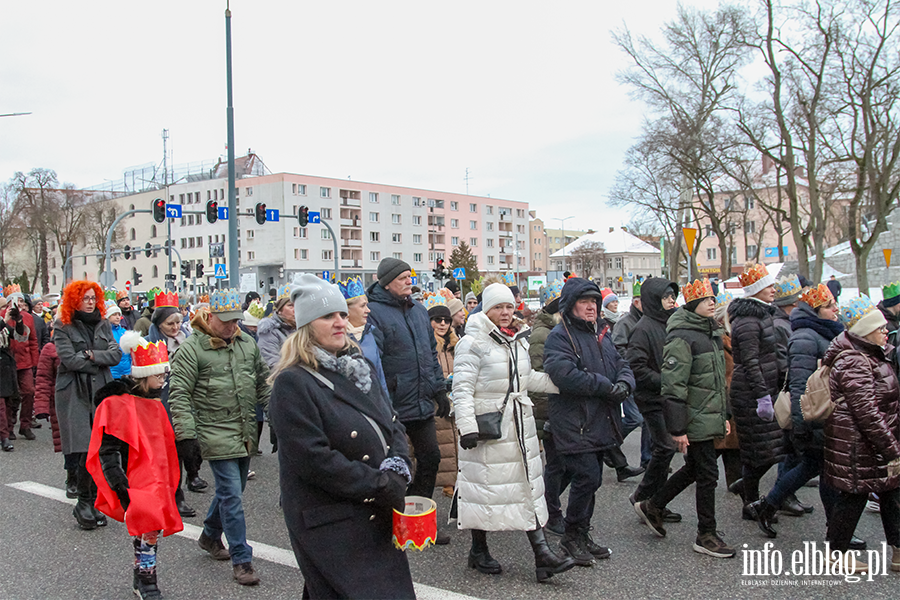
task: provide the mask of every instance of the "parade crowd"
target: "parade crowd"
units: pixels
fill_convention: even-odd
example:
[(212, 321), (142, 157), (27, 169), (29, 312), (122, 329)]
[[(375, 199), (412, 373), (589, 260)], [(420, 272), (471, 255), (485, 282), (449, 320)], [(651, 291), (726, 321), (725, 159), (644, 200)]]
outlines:
[[(635, 524), (663, 539), (670, 524), (696, 520), (695, 553), (729, 559), (736, 553), (716, 524), (716, 493), (721, 459), (728, 491), (743, 497), (742, 518), (756, 523), (761, 536), (776, 538), (779, 513), (800, 516), (819, 508), (801, 503), (794, 492), (816, 480), (827, 529), (809, 534), (830, 544), (829, 561), (846, 573), (867, 571), (855, 552), (874, 542), (854, 535), (864, 509), (879, 511), (894, 570), (900, 571), (900, 396), (895, 346), (900, 328), (900, 284), (887, 285), (877, 306), (864, 295), (840, 302), (839, 282), (811, 283), (795, 274), (775, 279), (763, 265), (746, 265), (737, 290), (718, 289), (706, 278), (680, 285), (657, 276), (634, 284), (629, 310), (620, 313), (617, 294), (571, 273), (541, 289), (541, 310), (528, 309), (512, 279), (483, 277), (478, 294), (461, 292), (455, 281), (433, 294), (414, 287), (409, 264), (387, 257), (368, 289), (355, 277), (334, 284), (307, 273), (264, 297), (220, 289), (191, 306), (176, 294), (155, 290), (134, 307), (129, 294), (74, 280), (60, 296), (30, 297), (11, 285), (0, 300), (0, 447), (8, 453), (47, 422), (78, 528), (90, 530), (123, 520), (133, 543), (132, 591), (142, 599), (162, 598), (156, 571), (159, 539), (183, 530), (183, 519), (197, 515), (182, 491), (214, 490), (197, 545), (214, 560), (231, 561), (233, 580), (248, 587), (261, 583), (246, 532), (242, 497), (266, 422), (280, 464), (280, 507), (304, 584), (304, 598), (415, 598), (407, 556), (392, 535), (393, 512), (404, 512), (407, 496), (451, 498), (449, 511), (438, 515), (433, 544), (448, 544), (450, 527), (471, 532), (467, 567), (488, 575), (502, 574), (504, 558), (491, 555), (489, 531), (524, 531), (533, 551), (536, 582), (609, 558), (615, 550), (595, 541), (595, 498), (607, 465), (620, 481), (643, 476), (629, 500), (636, 514)], [(679, 515), (667, 506), (694, 483), (695, 515)], [(640, 464), (630, 465), (620, 446), (633, 430), (641, 437)], [(771, 490), (760, 489), (769, 470), (776, 470)], [(683, 466), (672, 472), (675, 453), (684, 454)], [(199, 476), (205, 460), (214, 482)]]

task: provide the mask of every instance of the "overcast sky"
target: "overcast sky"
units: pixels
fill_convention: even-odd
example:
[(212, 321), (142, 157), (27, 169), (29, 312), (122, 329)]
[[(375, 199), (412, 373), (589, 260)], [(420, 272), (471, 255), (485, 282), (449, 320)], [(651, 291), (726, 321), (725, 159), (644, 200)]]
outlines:
[[(469, 193), (526, 201), (545, 218), (576, 216), (566, 227), (597, 228), (618, 223), (627, 217), (603, 206), (626, 149), (639, 132), (642, 109), (615, 80), (615, 72), (625, 66), (623, 54), (611, 44), (609, 30), (625, 23), (636, 33), (656, 34), (661, 24), (675, 15), (673, 0), (645, 0), (641, 2), (485, 0), (446, 3), (386, 0), (302, 2), (290, 0), (235, 0), (231, 3), (234, 65), (235, 146), (238, 157), (251, 147), (273, 172), (289, 172), (465, 193), (465, 169), (470, 171)], [(0, 113), (32, 111), (30, 116), (0, 118), (0, 181), (37, 166), (56, 170), (61, 181), (87, 187), (121, 177), (126, 167), (162, 161), (161, 129), (168, 129), (175, 164), (215, 159), (226, 151), (224, 1), (49, 1), (5, 2), (0, 27)], [(692, 0), (689, 4), (711, 7), (713, 0)]]

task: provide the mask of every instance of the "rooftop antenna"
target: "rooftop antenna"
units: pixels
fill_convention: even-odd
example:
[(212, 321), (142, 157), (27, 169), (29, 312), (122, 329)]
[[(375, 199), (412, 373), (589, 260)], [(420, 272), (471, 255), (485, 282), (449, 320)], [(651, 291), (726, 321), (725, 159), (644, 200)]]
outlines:
[(167, 141), (169, 137), (168, 129), (163, 129), (162, 132), (163, 145), (164, 151), (163, 162), (164, 182), (164, 186), (168, 186), (168, 181), (167, 158)]
[(469, 182), (472, 178), (469, 172), (469, 168), (467, 167), (466, 166), (465, 173), (466, 173), (464, 179), (466, 182), (466, 195), (469, 195)]

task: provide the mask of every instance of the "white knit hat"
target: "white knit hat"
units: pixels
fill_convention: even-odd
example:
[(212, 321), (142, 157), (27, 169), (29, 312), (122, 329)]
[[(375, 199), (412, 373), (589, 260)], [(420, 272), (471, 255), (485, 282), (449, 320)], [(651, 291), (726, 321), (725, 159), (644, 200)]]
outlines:
[(495, 283), (486, 287), (482, 294), (482, 309), (485, 313), (499, 304), (506, 303), (515, 305), (515, 299), (509, 288), (505, 284)]

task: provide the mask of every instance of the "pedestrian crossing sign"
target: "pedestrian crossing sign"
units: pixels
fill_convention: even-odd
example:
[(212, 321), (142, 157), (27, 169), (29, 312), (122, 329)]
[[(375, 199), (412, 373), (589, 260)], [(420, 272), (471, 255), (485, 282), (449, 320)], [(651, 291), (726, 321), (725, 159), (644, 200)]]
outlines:
[(214, 267), (214, 275), (216, 279), (226, 279), (227, 275), (226, 266), (223, 264), (215, 264)]

